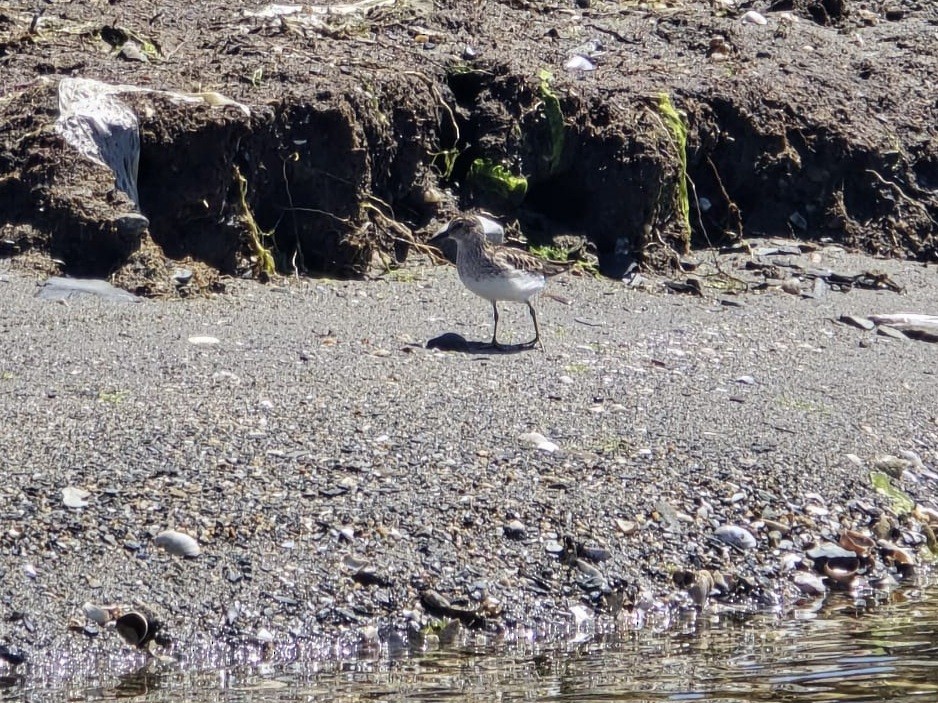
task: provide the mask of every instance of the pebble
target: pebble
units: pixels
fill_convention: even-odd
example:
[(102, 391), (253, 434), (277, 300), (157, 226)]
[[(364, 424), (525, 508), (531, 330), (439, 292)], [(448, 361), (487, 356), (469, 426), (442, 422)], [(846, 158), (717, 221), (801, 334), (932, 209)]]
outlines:
[(194, 275), (191, 269), (179, 267), (173, 270), (171, 276), (174, 282), (178, 286), (185, 286), (190, 282)]
[(908, 336), (900, 330), (894, 327), (887, 325), (880, 325), (877, 329), (877, 333), (883, 336), (900, 340), (908, 340)]
[(583, 625), (593, 620), (593, 616), (591, 612), (583, 606), (579, 605), (575, 605), (570, 608), (570, 611), (574, 618), (574, 626), (578, 629)]
[(721, 541), (735, 548), (742, 550), (748, 550), (754, 548), (757, 543), (756, 538), (747, 530), (741, 527), (734, 525), (723, 525), (715, 530), (714, 536)]
[(37, 294), (38, 298), (60, 302), (64, 302), (83, 297), (96, 297), (107, 301), (140, 303), (142, 299), (122, 289), (116, 287), (103, 280), (56, 277), (52, 277), (41, 286)]
[(568, 60), (565, 64), (565, 69), (569, 71), (592, 71), (596, 68), (594, 64), (583, 56), (575, 55)]
[(803, 594), (811, 596), (818, 596), (826, 594), (827, 590), (822, 577), (812, 572), (800, 570), (794, 572), (792, 576), (792, 581)]
[(544, 452), (552, 453), (558, 450), (559, 446), (545, 437), (541, 434), (536, 432), (521, 434), (519, 440), (536, 448)]
[(742, 21), (748, 23), (758, 25), (767, 25), (767, 19), (759, 13), (751, 9), (742, 16)]
[(792, 295), (801, 295), (801, 283), (799, 279), (795, 277), (791, 277), (782, 282), (781, 286), (781, 290)]
[(520, 540), (526, 536), (526, 526), (519, 520), (515, 519), (508, 522), (503, 528), (505, 536), (510, 539)]
[(193, 558), (197, 557), (201, 554), (201, 550), (196, 540), (192, 537), (184, 533), (172, 530), (168, 530), (158, 533), (154, 539), (154, 543), (173, 556), (178, 556), (188, 558)]
[(873, 321), (868, 318), (860, 316), (844, 314), (839, 317), (839, 321), (867, 331), (873, 330), (876, 325)]
[(87, 506), (88, 504), (86, 499), (90, 496), (89, 492), (80, 488), (70, 486), (62, 489), (63, 503), (70, 508), (82, 508)]
[(806, 551), (807, 556), (814, 561), (815, 568), (822, 571), (824, 566), (828, 565), (832, 568), (850, 570), (854, 570), (859, 566), (859, 561), (855, 553), (842, 547), (837, 544), (826, 542)]
[(210, 336), (191, 336), (187, 339), (189, 343), (195, 345), (213, 345), (218, 344), (220, 340), (218, 338)]
[(562, 544), (555, 540), (551, 540), (544, 543), (544, 548), (547, 553), (554, 555), (559, 555), (563, 553), (564, 549)]
[(275, 638), (273, 633), (269, 630), (265, 628), (261, 628), (256, 631), (255, 638), (259, 643), (268, 644), (273, 642)]

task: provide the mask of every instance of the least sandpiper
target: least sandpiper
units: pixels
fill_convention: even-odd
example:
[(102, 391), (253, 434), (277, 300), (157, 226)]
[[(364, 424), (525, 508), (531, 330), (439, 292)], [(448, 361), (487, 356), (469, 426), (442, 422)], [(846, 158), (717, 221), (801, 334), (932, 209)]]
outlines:
[(529, 348), (539, 344), (540, 332), (533, 300), (546, 286), (547, 279), (566, 270), (566, 266), (548, 262), (522, 250), (493, 243), (486, 238), (481, 224), (477, 217), (456, 217), (445, 230), (429, 241), (434, 244), (447, 237), (457, 243), (456, 267), (461, 281), (470, 291), (492, 303), (494, 324), (491, 346), (499, 349), (504, 348), (497, 342), (497, 330), (499, 318), (497, 301), (523, 302), (528, 306), (535, 329), (535, 339), (520, 346)]

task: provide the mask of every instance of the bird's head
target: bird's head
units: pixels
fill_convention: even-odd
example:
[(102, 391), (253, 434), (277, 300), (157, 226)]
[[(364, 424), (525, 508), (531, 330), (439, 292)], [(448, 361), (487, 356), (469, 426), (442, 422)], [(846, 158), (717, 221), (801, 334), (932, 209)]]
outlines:
[(484, 238), (484, 231), (482, 225), (475, 216), (461, 216), (452, 220), (431, 239), (427, 243), (441, 252), (444, 257), (452, 263), (456, 263), (459, 248), (461, 244), (471, 241), (475, 238)]
[(428, 242), (430, 245), (437, 246), (445, 239), (451, 239), (459, 243), (472, 240), (471, 239), (484, 236), (483, 228), (477, 217), (471, 216), (459, 216), (450, 221), (446, 227), (441, 230)]

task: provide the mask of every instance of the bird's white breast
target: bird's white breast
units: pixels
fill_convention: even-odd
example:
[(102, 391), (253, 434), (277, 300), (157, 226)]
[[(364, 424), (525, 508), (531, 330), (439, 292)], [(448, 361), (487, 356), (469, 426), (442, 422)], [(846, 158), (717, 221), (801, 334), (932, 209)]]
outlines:
[(481, 297), (491, 301), (525, 302), (542, 291), (545, 286), (545, 279), (543, 275), (519, 270), (515, 270), (508, 272), (502, 272), (497, 276), (480, 276), (461, 271), (459, 273), (461, 281), (471, 291)]

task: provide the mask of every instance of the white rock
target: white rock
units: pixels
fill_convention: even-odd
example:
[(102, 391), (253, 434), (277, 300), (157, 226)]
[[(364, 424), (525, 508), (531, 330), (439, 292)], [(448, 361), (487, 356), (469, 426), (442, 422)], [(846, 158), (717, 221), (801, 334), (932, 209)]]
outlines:
[(806, 595), (813, 596), (825, 595), (827, 589), (823, 580), (819, 575), (806, 571), (797, 571), (792, 575), (792, 580), (801, 592)]
[(158, 534), (154, 540), (155, 544), (161, 547), (171, 555), (192, 558), (199, 556), (201, 550), (197, 541), (192, 537), (184, 533), (172, 530), (166, 530)]
[(559, 449), (558, 445), (550, 441), (538, 432), (532, 432), (523, 434), (518, 438), (523, 442), (533, 446), (542, 451), (553, 453)]
[(593, 619), (593, 614), (583, 606), (579, 605), (575, 605), (570, 607), (570, 611), (574, 618), (575, 627), (578, 629), (583, 625), (592, 621)]
[(566, 62), (564, 66), (567, 71), (592, 71), (596, 69), (595, 65), (585, 57), (579, 55), (575, 55)]
[(270, 643), (274, 641), (274, 634), (266, 628), (260, 628), (256, 633), (256, 639), (261, 643)]
[(742, 16), (742, 21), (752, 24), (759, 25), (767, 25), (767, 20), (761, 14), (751, 9)]
[(227, 370), (223, 370), (212, 373), (212, 379), (215, 384), (226, 383), (233, 385), (240, 385), (241, 381), (240, 377), (236, 374)]
[(723, 525), (716, 529), (714, 533), (715, 537), (725, 543), (735, 547), (741, 550), (749, 550), (757, 546), (757, 540), (747, 529), (734, 525)]
[(219, 343), (219, 339), (215, 337), (209, 336), (191, 336), (188, 338), (188, 342), (194, 345), (213, 345)]
[(66, 506), (72, 508), (82, 508), (87, 506), (88, 504), (86, 500), (91, 494), (87, 491), (80, 488), (69, 486), (62, 490), (63, 501)]

